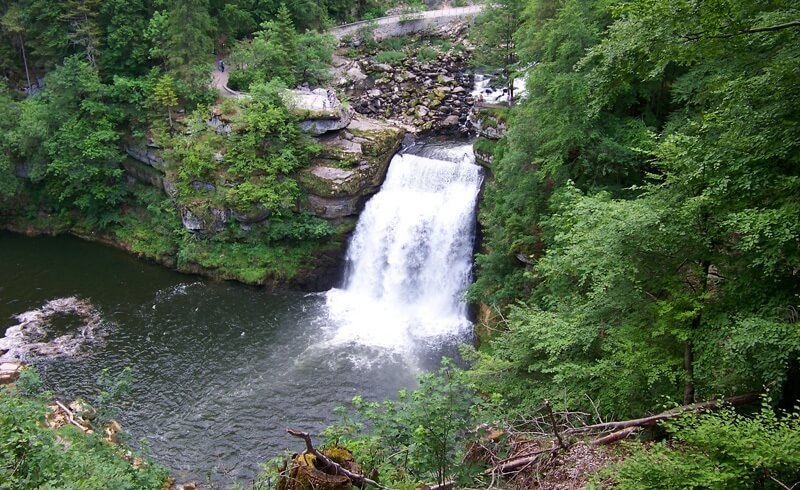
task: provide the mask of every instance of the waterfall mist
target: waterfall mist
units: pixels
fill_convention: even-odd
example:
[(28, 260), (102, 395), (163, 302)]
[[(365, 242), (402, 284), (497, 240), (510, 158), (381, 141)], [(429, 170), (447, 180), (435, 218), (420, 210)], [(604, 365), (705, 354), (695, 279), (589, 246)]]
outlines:
[(470, 282), (475, 229), (475, 207), (482, 179), (482, 169), (473, 163), (471, 145), (451, 146), (425, 145), (393, 157), (385, 182), (379, 192), (368, 202), (360, 218), (348, 249), (346, 278), (343, 287), (327, 292), (327, 306), (336, 326), (331, 343), (346, 343), (410, 353), (426, 346), (436, 346), (449, 339), (463, 339), (471, 330), (463, 291)]

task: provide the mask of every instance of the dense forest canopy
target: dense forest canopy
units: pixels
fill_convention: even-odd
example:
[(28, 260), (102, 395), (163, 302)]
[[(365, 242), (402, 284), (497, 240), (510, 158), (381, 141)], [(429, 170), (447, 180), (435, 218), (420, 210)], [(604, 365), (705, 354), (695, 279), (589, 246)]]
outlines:
[(800, 160), (800, 100), (794, 88), (800, 80), (798, 12), (791, 2), (663, 2), (659, 1), (589, 2), (567, 1), (531, 1), (520, 14), (526, 19), (515, 36), (527, 80), (528, 96), (513, 113), (510, 132), (498, 152), (494, 183), (489, 185), (482, 213), (486, 234), (485, 251), (478, 259), (478, 280), (471, 295), (509, 313), (507, 328), (480, 357), (476, 372), (487, 384), (502, 378), (502, 389), (515, 403), (551, 398), (570, 406), (587, 406), (587, 394), (611, 416), (637, 415), (667, 398), (688, 403), (713, 396), (768, 388), (780, 399), (782, 387), (797, 384), (800, 331), (797, 324), (800, 260)]

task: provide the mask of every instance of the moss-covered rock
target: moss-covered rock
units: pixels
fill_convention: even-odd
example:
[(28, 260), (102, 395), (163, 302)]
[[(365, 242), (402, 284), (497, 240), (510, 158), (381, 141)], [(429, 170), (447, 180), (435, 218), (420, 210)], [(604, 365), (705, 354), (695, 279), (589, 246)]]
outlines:
[(292, 459), (291, 466), (282, 476), (279, 481), (277, 487), (278, 490), (349, 490), (352, 486), (350, 479), (343, 475), (335, 475), (326, 473), (317, 468), (317, 459), (313, 454), (302, 453), (297, 455)]

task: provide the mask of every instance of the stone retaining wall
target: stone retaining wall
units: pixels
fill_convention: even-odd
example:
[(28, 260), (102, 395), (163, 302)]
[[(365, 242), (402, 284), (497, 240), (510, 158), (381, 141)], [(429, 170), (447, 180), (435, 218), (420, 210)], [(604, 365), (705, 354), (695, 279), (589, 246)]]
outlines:
[(473, 18), (482, 11), (483, 6), (479, 5), (465, 7), (453, 8), (390, 16), (368, 21), (363, 21), (344, 25), (331, 29), (331, 33), (340, 41), (345, 37), (358, 35), (359, 31), (372, 25), (375, 26), (374, 36), (376, 40), (402, 36), (443, 27), (453, 23)]

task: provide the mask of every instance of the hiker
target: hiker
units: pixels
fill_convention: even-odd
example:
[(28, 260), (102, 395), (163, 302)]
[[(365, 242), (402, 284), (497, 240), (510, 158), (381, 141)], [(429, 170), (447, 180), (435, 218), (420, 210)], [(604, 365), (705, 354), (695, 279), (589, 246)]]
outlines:
[(223, 72), (225, 71), (225, 67), (224, 62), (221, 58), (219, 61), (219, 69), (222, 73)]
[(335, 105), (335, 97), (334, 93), (332, 89), (327, 89), (327, 93), (328, 101), (332, 109)]

